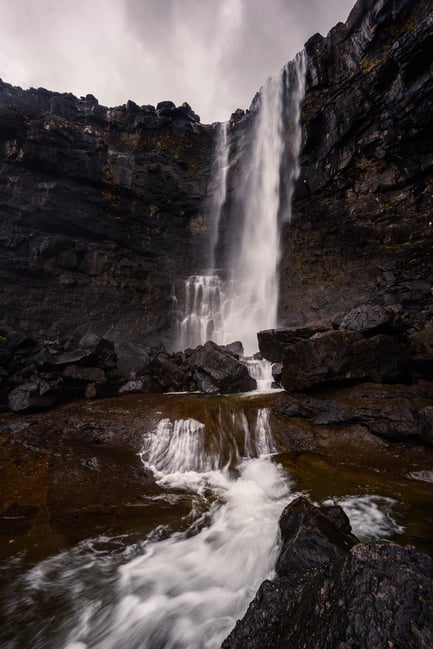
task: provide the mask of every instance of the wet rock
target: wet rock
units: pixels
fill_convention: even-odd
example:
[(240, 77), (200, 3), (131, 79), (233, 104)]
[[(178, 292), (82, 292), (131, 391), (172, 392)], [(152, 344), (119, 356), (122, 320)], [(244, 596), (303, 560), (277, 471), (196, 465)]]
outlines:
[(283, 545), (276, 563), (276, 572), (279, 577), (285, 576), (292, 579), (294, 574), (298, 574), (335, 561), (343, 556), (357, 543), (357, 539), (352, 535), (349, 520), (340, 507), (316, 507), (303, 498), (298, 498), (284, 510), (279, 522)]
[(241, 341), (237, 341), (221, 346), (222, 349), (238, 357), (240, 357), (244, 355), (244, 349)]
[(427, 649), (433, 641), (433, 560), (411, 548), (404, 548), (395, 544), (359, 544), (351, 533), (344, 513), (338, 508), (315, 507), (300, 497), (286, 508), (280, 520), (282, 547), (277, 563), (275, 580), (263, 582), (243, 619), (239, 621), (222, 645), (223, 649), (260, 649), (264, 647), (300, 649), (319, 649), (339, 647), (350, 649), (370, 649), (374, 647), (403, 647), (413, 649)]
[[(187, 364), (182, 362), (176, 363), (175, 358), (171, 358), (165, 354), (159, 354), (152, 362), (150, 366), (150, 375), (155, 383), (160, 388), (156, 391), (186, 391), (190, 389), (191, 381), (191, 376)], [(177, 359), (181, 361), (182, 359)]]
[(348, 312), (343, 318), (339, 326), (340, 331), (357, 331), (366, 336), (373, 336), (379, 334), (389, 334), (395, 331), (394, 325), (396, 318), (395, 313), (386, 309), (379, 305), (363, 305)]
[(302, 340), (310, 338), (317, 333), (325, 332), (330, 329), (330, 325), (326, 324), (313, 324), (302, 327), (294, 327), (274, 329), (261, 331), (257, 334), (260, 353), (262, 357), (274, 363), (282, 362), (286, 348)]
[(10, 392), (8, 399), (9, 409), (15, 412), (23, 412), (35, 409), (46, 408), (52, 407), (57, 402), (57, 393), (51, 389), (50, 384), (45, 381), (36, 379), (34, 381), (21, 385)]
[(139, 345), (132, 343), (127, 343), (123, 344), (115, 344), (115, 351), (117, 359), (117, 368), (122, 377), (128, 378), (136, 376), (139, 372), (144, 372), (149, 365), (150, 361), (149, 351)]
[(90, 382), (106, 382), (106, 376), (104, 372), (101, 368), (95, 367), (83, 367), (75, 365), (67, 366), (63, 372), (63, 377), (67, 379), (72, 379), (77, 381)]
[(408, 342), (411, 354), (411, 368), (414, 378), (426, 378), (433, 381), (433, 325), (430, 323), (425, 326), (421, 331), (416, 331), (409, 335)]
[(320, 385), (335, 383), (340, 384), (370, 380), (380, 382), (394, 381), (401, 376), (408, 363), (408, 355), (406, 347), (390, 336), (381, 335), (366, 339), (357, 332), (330, 332), (295, 344), (286, 348), (283, 364), (282, 385), (288, 391), (304, 391)]
[(255, 380), (251, 378), (245, 365), (236, 360), (234, 356), (217, 345), (213, 341), (208, 341), (205, 345), (197, 348), (192, 354), (189, 359), (189, 364), (192, 370), (194, 379), (197, 385), (199, 390), (209, 394), (218, 393), (229, 393), (244, 392), (256, 389), (257, 385)]
[(323, 431), (329, 427), (335, 431), (339, 426), (348, 432), (353, 428), (355, 434), (358, 426), (363, 426), (373, 435), (392, 442), (418, 441), (429, 446), (433, 445), (433, 408), (424, 405), (431, 399), (430, 394), (424, 394), (423, 386), (392, 386), (368, 384), (334, 391), (333, 398), (322, 395), (286, 394), (281, 396), (277, 404), (273, 405), (273, 413), (278, 416), (293, 419), (300, 419), (308, 422), (310, 429)]

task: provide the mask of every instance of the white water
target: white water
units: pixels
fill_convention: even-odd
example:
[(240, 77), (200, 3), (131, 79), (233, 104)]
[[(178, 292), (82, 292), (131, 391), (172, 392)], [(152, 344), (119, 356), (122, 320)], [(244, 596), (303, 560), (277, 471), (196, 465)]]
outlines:
[[(252, 355), (257, 349), (257, 332), (277, 326), (277, 313), (279, 284), (278, 271), (280, 256), (280, 231), (282, 222), (291, 220), (291, 201), (295, 182), (299, 174), (299, 155), (302, 137), (300, 121), (300, 109), (305, 87), (305, 58), (303, 53), (277, 74), (267, 80), (259, 95), (251, 136), (251, 146), (237, 170), (238, 175), (234, 190), (236, 214), (230, 214), (230, 220), (242, 224), (239, 240), (233, 244), (226, 274), (232, 279), (224, 282), (214, 269), (209, 275), (197, 275), (186, 279), (184, 309), (179, 319), (179, 333), (176, 348), (194, 347), (210, 339), (219, 344), (226, 344), (235, 340), (241, 340), (247, 355)], [(220, 127), (216, 150), (214, 199), (211, 212), (210, 261), (215, 269), (221, 212), (226, 201), (230, 162), (227, 124)], [(290, 152), (286, 141), (290, 131)]]
[[(272, 574), (278, 550), (278, 520), (283, 507), (298, 494), (292, 491), (287, 473), (270, 458), (278, 448), (271, 431), (268, 408), (259, 408), (253, 418), (238, 407), (221, 406), (211, 431), (196, 419), (162, 419), (143, 439), (142, 463), (151, 469), (164, 491), (166, 502), (181, 495), (191, 498), (191, 512), (186, 531), (174, 532), (158, 527), (142, 542), (129, 545), (126, 538), (100, 538), (82, 543), (71, 550), (45, 560), (10, 584), (5, 606), (6, 620), (20, 613), (15, 635), (5, 646), (9, 649), (126, 649), (216, 649), (229, 633), (238, 618), (242, 617), (261, 582)], [(354, 533), (365, 538), (385, 538), (401, 529), (392, 518), (391, 511), (394, 501), (374, 496), (349, 496), (338, 501), (350, 515)]]

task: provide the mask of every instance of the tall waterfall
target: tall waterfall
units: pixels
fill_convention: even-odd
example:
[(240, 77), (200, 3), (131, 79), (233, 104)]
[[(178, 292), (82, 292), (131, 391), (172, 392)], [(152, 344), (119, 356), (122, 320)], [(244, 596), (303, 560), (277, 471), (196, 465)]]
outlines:
[[(279, 288), (278, 271), (280, 256), (280, 224), (291, 219), (291, 200), (295, 182), (299, 174), (299, 153), (301, 145), (300, 109), (305, 87), (305, 56), (303, 52), (266, 82), (252, 107), (251, 141), (236, 168), (236, 182), (230, 184), (230, 150), (229, 125), (225, 124), (219, 128), (214, 177), (214, 196), (211, 213), (212, 221), (209, 243), (209, 256), (213, 270), (207, 275), (196, 275), (186, 280), (183, 312), (180, 318), (177, 347), (195, 346), (211, 339), (220, 344), (242, 340), (246, 354), (253, 354), (257, 349), (256, 333), (260, 330), (275, 327), (277, 323), (278, 292)], [(229, 211), (229, 227), (240, 224), (240, 233), (233, 227), (229, 256), (225, 261), (225, 281), (218, 272), (218, 254), (219, 232), (225, 205), (228, 200), (233, 207)]]

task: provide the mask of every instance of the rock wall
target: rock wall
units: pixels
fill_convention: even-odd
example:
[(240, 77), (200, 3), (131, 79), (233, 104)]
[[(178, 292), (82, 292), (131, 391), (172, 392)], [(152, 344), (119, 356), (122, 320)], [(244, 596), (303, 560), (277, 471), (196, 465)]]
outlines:
[(133, 103), (111, 109), (100, 106), (92, 95), (79, 99), (72, 95), (53, 93), (42, 89), (25, 91), (0, 82), (0, 285), (2, 310), (0, 324), (22, 329), (39, 338), (76, 335), (92, 332), (116, 340), (144, 340), (149, 343), (167, 341), (171, 328), (173, 281), (183, 273), (187, 275), (203, 263), (204, 241), (207, 226), (205, 204), (215, 129), (203, 126), (187, 104), (176, 108), (171, 102), (163, 102), (155, 108), (150, 106), (139, 107)]
[(280, 313), (282, 324), (295, 325), (328, 317), (364, 302), (402, 306), (404, 310), (417, 311), (428, 319), (431, 315), (433, 276), (431, 257), (433, 234), (432, 168), (433, 114), (431, 109), (433, 86), (433, 5), (431, 0), (358, 0), (346, 24), (339, 23), (325, 38), (317, 34), (306, 43), (308, 65), (306, 94), (302, 111), (303, 134), (302, 169), (294, 197), (293, 220), (284, 231)]
[[(77, 336), (90, 332), (118, 342), (135, 340), (145, 344), (169, 344), (174, 323), (173, 283), (208, 267), (207, 252), (212, 185), (210, 181), (216, 128), (202, 125), (189, 106), (163, 102), (156, 107), (128, 105), (110, 109), (100, 106), (94, 97), (77, 98), (40, 89), (25, 91), (0, 82), (0, 287), (2, 307), (0, 325), (25, 330), (35, 338)], [(432, 0), (358, 0), (346, 24), (339, 24), (325, 37), (314, 35), (306, 45), (308, 64), (306, 94), (302, 109), (303, 147), (301, 157), (302, 171), (295, 190), (292, 221), (283, 230), (279, 319), (283, 325), (298, 325), (331, 317), (360, 304), (373, 303), (401, 308), (429, 321), (433, 312), (431, 248), (433, 242), (432, 167), (433, 118), (431, 108), (433, 84)], [(228, 192), (220, 226), (220, 254), (222, 267), (239, 229), (234, 189), (243, 156), (247, 155), (257, 101), (248, 112), (235, 112), (230, 122), (231, 168), (228, 178)], [(290, 158), (291, 134), (287, 133), (287, 154)]]

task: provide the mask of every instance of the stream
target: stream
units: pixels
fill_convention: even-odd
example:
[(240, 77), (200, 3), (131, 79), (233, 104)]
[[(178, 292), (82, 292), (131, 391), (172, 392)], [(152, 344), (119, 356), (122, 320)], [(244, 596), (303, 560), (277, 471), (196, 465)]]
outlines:
[[(35, 561), (24, 546), (0, 564), (2, 578), (1, 605), (4, 618), (0, 633), (3, 649), (201, 649), (217, 648), (244, 613), (263, 579), (271, 578), (278, 550), (278, 519), (284, 507), (302, 492), (317, 502), (338, 502), (349, 515), (354, 533), (362, 540), (406, 540), (409, 528), (420, 523), (420, 508), (428, 511), (424, 492), (409, 484), (398, 492), (395, 485), (377, 472), (366, 469), (350, 470), (328, 464), (326, 459), (303, 454), (297, 458), (286, 452), (279, 425), (273, 427), (270, 407), (279, 394), (236, 397), (205, 397), (190, 395), (120, 399), (82, 404), (79, 417), (141, 421), (137, 434), (137, 462), (144, 472), (151, 473), (161, 492), (147, 495), (146, 506), (154, 508), (156, 518), (150, 530), (134, 529), (126, 523), (122, 532), (100, 534), (89, 537)], [(168, 519), (164, 512), (168, 507), (173, 515)]]

